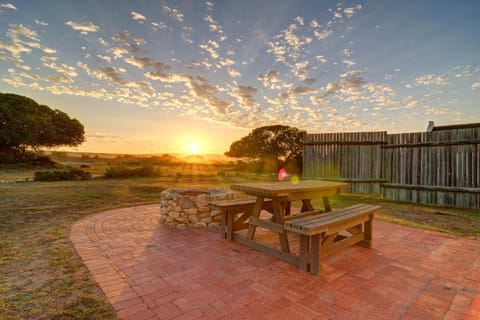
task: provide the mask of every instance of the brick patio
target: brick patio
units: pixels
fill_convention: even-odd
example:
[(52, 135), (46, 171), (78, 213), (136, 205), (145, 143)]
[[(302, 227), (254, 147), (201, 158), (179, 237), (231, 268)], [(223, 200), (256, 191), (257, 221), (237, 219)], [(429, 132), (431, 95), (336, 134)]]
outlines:
[(70, 237), (79, 254), (121, 319), (342, 319), (419, 319), (480, 319), (480, 240), (473, 240), (376, 221), (374, 225), (374, 249), (351, 247), (326, 259), (322, 274), (319, 278), (299, 271), (296, 267), (236, 243), (221, 239), (216, 230), (194, 229), (178, 229), (159, 224), (160, 210), (158, 204), (107, 211), (81, 220), (73, 226)]

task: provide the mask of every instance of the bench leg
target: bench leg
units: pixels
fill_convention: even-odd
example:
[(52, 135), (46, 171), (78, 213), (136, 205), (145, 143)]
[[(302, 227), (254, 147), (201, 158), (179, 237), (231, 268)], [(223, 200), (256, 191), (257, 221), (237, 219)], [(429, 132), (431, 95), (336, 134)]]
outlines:
[(365, 248), (370, 248), (372, 247), (373, 233), (373, 215), (370, 215), (368, 220), (364, 223), (364, 235), (365, 239), (362, 242), (362, 246), (367, 247)]
[(320, 235), (318, 234), (310, 236), (300, 234), (300, 252), (299, 267), (301, 271), (309, 272), (313, 275), (317, 276), (320, 274), (322, 267), (320, 262), (321, 252), (321, 246)]
[(300, 270), (307, 272), (308, 272), (310, 256), (310, 237), (306, 235), (300, 234), (300, 253), (299, 266)]
[(313, 275), (317, 276), (321, 273), (322, 267), (320, 262), (321, 254), (321, 249), (320, 234), (316, 234), (312, 236), (311, 237), (311, 248), (310, 269), (310, 273)]

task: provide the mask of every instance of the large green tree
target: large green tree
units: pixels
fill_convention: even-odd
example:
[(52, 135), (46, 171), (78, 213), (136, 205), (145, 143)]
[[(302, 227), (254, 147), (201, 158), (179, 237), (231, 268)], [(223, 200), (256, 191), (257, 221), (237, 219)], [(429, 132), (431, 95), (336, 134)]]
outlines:
[(237, 141), (233, 142), (230, 147), (229, 151), (225, 152), (226, 156), (238, 158), (245, 158), (249, 160), (260, 160), (271, 159), (275, 160), (278, 166), (288, 164), (295, 164), (300, 172), (303, 156), (303, 137), (306, 132), (293, 127), (282, 125), (271, 125), (257, 128), (253, 130), (246, 136)]
[(0, 155), (5, 154), (25, 151), (27, 149), (37, 149), (42, 147), (69, 146), (75, 146), (81, 144), (84, 140), (84, 127), (78, 120), (70, 118), (66, 113), (58, 110), (53, 110), (45, 105), (41, 105), (29, 98), (21, 95), (0, 93)]

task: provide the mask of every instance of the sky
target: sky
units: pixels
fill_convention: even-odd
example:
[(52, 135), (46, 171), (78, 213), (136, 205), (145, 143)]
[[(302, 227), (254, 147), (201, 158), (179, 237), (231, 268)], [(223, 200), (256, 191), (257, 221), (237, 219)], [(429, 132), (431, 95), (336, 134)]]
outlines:
[(0, 1), (0, 92), (25, 95), (40, 103), (65, 112), (85, 125), (86, 141), (72, 151), (140, 154), (151, 153), (225, 153), (232, 142), (241, 138), (257, 127), (278, 124), (293, 126), (311, 133), (369, 131), (387, 131), (391, 133), (424, 131), (431, 120), (438, 125), (480, 122), (480, 1), (386, 0), (382, 1), (272, 0), (175, 1), (67, 0), (21, 0), (4, 2)]

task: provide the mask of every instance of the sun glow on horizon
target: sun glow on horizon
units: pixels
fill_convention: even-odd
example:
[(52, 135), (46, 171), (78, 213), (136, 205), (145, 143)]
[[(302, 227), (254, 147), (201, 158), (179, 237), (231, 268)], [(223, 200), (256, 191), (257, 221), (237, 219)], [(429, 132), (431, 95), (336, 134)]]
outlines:
[(189, 154), (193, 154), (196, 155), (201, 154), (203, 149), (200, 143), (196, 142), (192, 142), (188, 144), (186, 149)]

